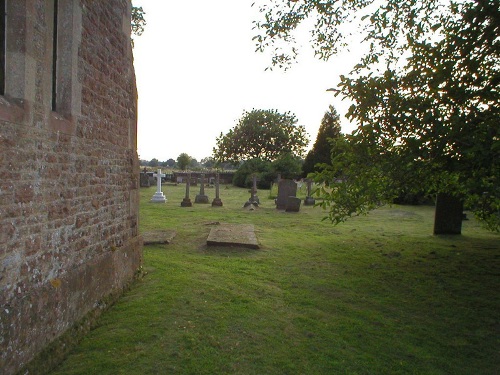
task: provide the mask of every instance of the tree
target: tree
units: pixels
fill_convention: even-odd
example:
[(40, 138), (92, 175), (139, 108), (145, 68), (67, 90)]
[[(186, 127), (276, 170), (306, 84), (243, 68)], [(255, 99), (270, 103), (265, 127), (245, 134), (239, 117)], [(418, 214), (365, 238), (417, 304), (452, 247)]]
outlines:
[(206, 158), (202, 158), (200, 162), (204, 167), (210, 169), (215, 166), (216, 163), (213, 157), (204, 157)]
[(331, 145), (329, 139), (338, 138), (341, 133), (340, 117), (334, 107), (331, 104), (328, 111), (323, 116), (313, 148), (307, 154), (302, 167), (303, 175), (306, 176), (310, 173), (314, 172), (318, 164), (328, 164), (331, 160)]
[(144, 32), (144, 27), (147, 23), (144, 17), (145, 13), (142, 7), (140, 7), (132, 6), (131, 15), (131, 28), (132, 34), (139, 36)]
[(224, 162), (229, 161), (236, 163), (254, 158), (258, 158), (269, 161), (275, 160), (281, 153), (290, 152), (301, 157), (308, 142), (307, 134), (303, 125), (296, 126), (297, 121), (296, 116), (288, 112), (282, 114), (275, 110), (253, 110), (249, 112), (244, 112), (237, 125), (225, 135), (221, 134), (216, 140), (218, 146), (213, 149), (214, 158), (219, 162)]
[(186, 153), (182, 153), (178, 156), (177, 161), (177, 165), (179, 169), (184, 170), (189, 166), (191, 161), (191, 157)]
[(166, 166), (169, 167), (173, 167), (175, 164), (175, 160), (171, 158), (169, 158), (166, 162)]
[[(269, 6), (261, 8), (266, 20), (256, 23), (264, 34), (256, 38), (261, 49), (271, 45), (273, 40), (290, 40), (290, 32), (308, 16), (316, 15), (315, 48), (320, 58), (329, 59), (346, 40), (340, 24), (359, 22), (368, 46), (366, 55), (347, 77), (343, 75), (337, 93), (354, 102), (346, 115), (359, 124), (357, 130), (351, 135), (341, 138), (335, 145), (343, 150), (332, 159), (331, 167), (317, 177), (326, 181), (323, 195), (333, 221), (340, 222), (352, 215), (362, 214), (395, 196), (402, 187), (420, 189), (459, 204), (462, 200), (491, 229), (500, 231), (500, 113), (498, 85), (500, 81), (499, 8), (495, 0), (477, 2), (470, 0), (447, 4), (437, 0), (406, 1), (390, 0), (375, 7), (373, 1), (324, 1), (278, 2), (271, 0)], [(273, 64), (284, 65), (294, 59), (288, 53), (280, 53), (273, 58)], [(342, 170), (342, 184), (334, 177)], [(437, 212), (435, 228), (439, 226), (439, 212)]]
[(158, 167), (159, 163), (158, 159), (156, 158), (154, 158), (150, 160), (148, 164), (149, 164), (150, 167)]

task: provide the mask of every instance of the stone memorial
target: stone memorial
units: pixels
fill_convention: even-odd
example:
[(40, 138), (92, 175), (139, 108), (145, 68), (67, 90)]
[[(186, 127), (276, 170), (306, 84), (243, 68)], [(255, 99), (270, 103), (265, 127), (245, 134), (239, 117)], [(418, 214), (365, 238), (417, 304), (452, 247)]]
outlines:
[(140, 187), (150, 187), (151, 185), (149, 178), (149, 176), (145, 170), (144, 171), (140, 173)]
[(289, 196), (287, 200), (286, 206), (285, 209), (286, 212), (299, 212), (300, 208), (301, 200), (300, 198), (292, 196)]
[(278, 184), (278, 196), (276, 200), (276, 209), (286, 209), (288, 198), (289, 196), (295, 197), (297, 190), (297, 184), (293, 180), (287, 179), (281, 179)]
[(251, 195), (248, 201), (246, 203), (245, 201), (244, 207), (247, 207), (251, 205), (254, 206), (258, 206), (260, 202), (258, 196), (256, 195), (257, 191), (257, 178), (255, 174), (253, 174), (252, 178), (253, 180), (252, 187), (250, 191)]
[(310, 205), (314, 205), (315, 203), (315, 199), (311, 197), (312, 184), (312, 180), (308, 179), (306, 180), (307, 188), (307, 193), (306, 197), (304, 201), (304, 205), (308, 206)]
[(150, 202), (157, 203), (165, 203), (167, 199), (166, 198), (161, 190), (161, 178), (166, 176), (165, 175), (161, 173), (161, 169), (157, 169), (157, 173), (153, 174), (153, 177), (155, 177), (157, 181), (157, 190), (150, 201)]
[(192, 203), (189, 196), (190, 185), (191, 179), (191, 175), (189, 174), (187, 179), (186, 181), (186, 185), (185, 196), (182, 202), (181, 203), (181, 207), (192, 207)]
[(200, 192), (195, 198), (195, 203), (201, 203), (205, 204), (209, 203), (209, 200), (207, 195), (205, 195), (205, 190), (204, 192), (205, 184), (205, 174), (202, 173), (200, 176)]
[(216, 173), (215, 182), (215, 193), (216, 195), (213, 201), (212, 202), (212, 206), (223, 206), (223, 204), (219, 196), (220, 190), (220, 182), (219, 173)]

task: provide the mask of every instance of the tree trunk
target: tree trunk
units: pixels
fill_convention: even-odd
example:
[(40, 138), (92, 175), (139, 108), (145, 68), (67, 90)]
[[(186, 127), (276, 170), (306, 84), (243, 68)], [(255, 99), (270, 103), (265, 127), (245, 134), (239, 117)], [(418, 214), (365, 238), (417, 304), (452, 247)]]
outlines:
[(463, 211), (463, 200), (454, 196), (449, 195), (445, 193), (438, 193), (436, 200), (434, 230), (434, 235), (443, 234), (461, 234)]

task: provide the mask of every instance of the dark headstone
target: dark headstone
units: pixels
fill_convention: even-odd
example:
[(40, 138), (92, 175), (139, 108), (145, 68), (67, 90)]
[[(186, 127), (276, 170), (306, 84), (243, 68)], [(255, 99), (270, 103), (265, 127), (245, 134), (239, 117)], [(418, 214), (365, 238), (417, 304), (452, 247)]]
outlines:
[(151, 186), (150, 179), (149, 175), (147, 173), (143, 172), (141, 173), (140, 174), (140, 187), (149, 187)]
[(300, 209), (301, 199), (293, 196), (289, 196), (287, 200), (286, 206), (285, 209), (286, 212), (299, 212)]
[(442, 193), (438, 193), (436, 200), (434, 230), (434, 234), (461, 234), (461, 230), (463, 215), (463, 202), (460, 198)]
[(278, 196), (276, 200), (276, 209), (286, 209), (287, 202), (289, 196), (295, 197), (297, 190), (297, 184), (293, 180), (285, 179), (281, 179), (278, 184)]

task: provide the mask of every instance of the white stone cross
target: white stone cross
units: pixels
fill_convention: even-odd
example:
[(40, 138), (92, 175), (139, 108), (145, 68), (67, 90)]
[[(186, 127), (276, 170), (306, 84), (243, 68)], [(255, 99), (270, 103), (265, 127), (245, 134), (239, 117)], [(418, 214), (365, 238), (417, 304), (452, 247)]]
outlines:
[(156, 193), (152, 196), (151, 202), (160, 203), (165, 203), (166, 199), (161, 190), (161, 178), (166, 176), (167, 175), (161, 173), (161, 168), (156, 171), (158, 172), (153, 174), (153, 177), (156, 177), (157, 181), (157, 189)]

